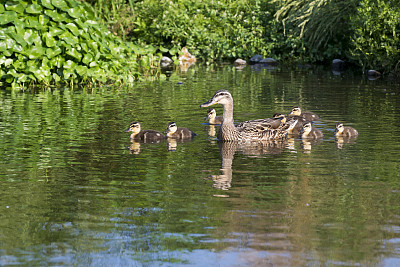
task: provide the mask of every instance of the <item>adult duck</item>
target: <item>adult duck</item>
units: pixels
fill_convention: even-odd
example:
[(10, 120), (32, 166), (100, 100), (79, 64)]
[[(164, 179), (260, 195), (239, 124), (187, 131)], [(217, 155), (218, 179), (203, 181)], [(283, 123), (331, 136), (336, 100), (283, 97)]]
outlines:
[(285, 123), (280, 125), (277, 129), (273, 129), (264, 125), (262, 123), (254, 121), (253, 123), (248, 123), (235, 126), (233, 122), (233, 99), (231, 94), (226, 90), (218, 90), (210, 100), (200, 105), (200, 107), (208, 107), (217, 104), (223, 105), (223, 120), (218, 135), (217, 134), (218, 139), (225, 141), (264, 141), (277, 140), (286, 138), (287, 134), (287, 130), (290, 125)]

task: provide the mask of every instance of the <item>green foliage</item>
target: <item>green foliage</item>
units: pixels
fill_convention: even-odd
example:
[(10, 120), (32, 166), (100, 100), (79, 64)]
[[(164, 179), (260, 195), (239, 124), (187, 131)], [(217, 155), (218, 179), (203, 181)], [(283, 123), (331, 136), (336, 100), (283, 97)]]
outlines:
[(0, 58), (0, 81), (2, 85), (10, 85), (14, 87), (25, 87), (31, 85), (41, 85), (48, 86), (63, 83), (75, 84), (83, 82), (90, 83), (99, 81), (104, 83), (111, 81), (131, 82), (139, 77), (137, 57), (148, 60), (154, 58), (154, 54), (147, 56), (149, 50), (142, 49), (126, 44), (110, 33), (107, 29), (96, 22), (90, 8), (74, 0), (43, 0), (38, 2), (34, 0), (18, 1), (10, 0), (0, 5)]
[(399, 37), (400, 31), (400, 1), (376, 0), (363, 0), (351, 20), (354, 33), (351, 40), (351, 46), (349, 50), (349, 54), (352, 59), (360, 64), (364, 69), (369, 68), (376, 69), (382, 71), (390, 71), (397, 68), (400, 61), (400, 50), (399, 52), (400, 41)]
[[(123, 35), (129, 40), (142, 44), (153, 44), (177, 51), (186, 46), (192, 54), (200, 58), (210, 61), (226, 58), (235, 58), (240, 57), (247, 58), (255, 54), (270, 55), (272, 47), (264, 37), (267, 32), (263, 22), (273, 19), (274, 10), (268, 1), (254, 0), (246, 0), (230, 1), (226, 0), (216, 1), (205, 0), (201, 1), (195, 0), (144, 0), (133, 3), (126, 1), (125, 5), (120, 5), (116, 16), (110, 16), (112, 10), (105, 11), (100, 5), (111, 8), (112, 0), (93, 1), (98, 15), (105, 19), (111, 30), (115, 30), (118, 34)], [(120, 14), (125, 14), (127, 18), (124, 23), (118, 23)], [(124, 32), (117, 31), (124, 27)]]
[(304, 57), (310, 61), (321, 61), (338, 57), (343, 56), (349, 42), (350, 28), (349, 23), (350, 17), (354, 12), (356, 8), (356, 2), (353, 0), (341, 0), (337, 1), (331, 0), (289, 0), (283, 2), (276, 14), (277, 19), (281, 20), (285, 27), (285, 31), (289, 39), (295, 40), (299, 37), (302, 41), (303, 51), (299, 51), (297, 56), (301, 58)]

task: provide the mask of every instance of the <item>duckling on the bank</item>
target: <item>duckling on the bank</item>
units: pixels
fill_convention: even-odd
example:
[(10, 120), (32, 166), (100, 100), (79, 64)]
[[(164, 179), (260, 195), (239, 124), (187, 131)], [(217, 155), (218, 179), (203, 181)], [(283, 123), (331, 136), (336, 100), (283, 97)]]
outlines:
[(182, 55), (179, 56), (179, 60), (180, 64), (188, 64), (186, 63), (192, 64), (196, 62), (196, 57), (190, 54), (187, 48), (185, 47), (183, 47), (181, 51)]
[(208, 120), (210, 125), (218, 125), (222, 124), (223, 117), (221, 116), (216, 116), (216, 112), (215, 109), (211, 108), (207, 110), (207, 116), (205, 120)]
[(231, 94), (226, 90), (218, 90), (210, 100), (202, 104), (201, 103), (201, 107), (208, 107), (215, 104), (221, 104), (223, 107), (223, 121), (218, 134), (218, 139), (225, 141), (266, 141), (284, 139), (287, 137), (287, 130), (290, 125), (286, 123), (280, 125), (277, 129), (273, 129), (269, 126), (264, 125), (262, 121), (265, 120), (259, 120), (262, 122), (257, 122), (258, 120), (253, 121), (252, 123), (246, 122), (240, 124), (235, 126), (233, 122), (233, 99)]
[(167, 128), (165, 132), (168, 138), (185, 139), (190, 139), (197, 135), (197, 134), (190, 130), (191, 129), (180, 127), (178, 128), (175, 122), (169, 122)]
[(313, 127), (312, 128), (311, 122), (308, 122), (304, 124), (302, 130), (300, 134), (301, 134), (301, 138), (306, 139), (319, 139), (323, 138), (323, 134), (322, 131), (319, 130)]
[(124, 131), (127, 132), (132, 132), (130, 139), (132, 140), (148, 142), (156, 142), (161, 141), (161, 140), (166, 138), (163, 134), (157, 131), (153, 130), (141, 130), (141, 126), (139, 122), (135, 121), (130, 124), (128, 129)]
[(344, 124), (339, 122), (336, 124), (335, 135), (337, 137), (354, 137), (359, 135), (357, 134), (359, 134), (357, 130), (351, 127), (347, 126), (346, 127), (343, 125)]
[(287, 115), (292, 116), (292, 115), (304, 117), (306, 120), (311, 121), (315, 121), (320, 119), (320, 117), (314, 113), (312, 112), (302, 112), (301, 108), (298, 106), (294, 106), (291, 110), (289, 114)]

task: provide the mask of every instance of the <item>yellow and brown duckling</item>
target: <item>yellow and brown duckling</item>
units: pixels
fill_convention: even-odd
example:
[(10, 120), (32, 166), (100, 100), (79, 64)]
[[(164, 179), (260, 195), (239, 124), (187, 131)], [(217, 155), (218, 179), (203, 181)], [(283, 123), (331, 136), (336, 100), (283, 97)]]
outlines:
[(358, 131), (355, 129), (351, 127), (347, 126), (346, 127), (343, 125), (344, 124), (339, 122), (336, 124), (335, 135), (337, 137), (354, 137), (358, 136)]
[(240, 123), (235, 126), (239, 128), (245, 127), (249, 127), (253, 125), (257, 125), (258, 127), (262, 127), (265, 129), (276, 129), (282, 125), (284, 125), (286, 122), (286, 116), (282, 114), (279, 115), (275, 114), (277, 115), (271, 118), (261, 119), (260, 119), (245, 121)]
[(291, 110), (289, 114), (287, 115), (292, 116), (299, 116), (304, 117), (306, 120), (311, 121), (315, 121), (320, 119), (320, 117), (314, 113), (312, 112), (302, 112), (301, 108), (298, 106), (294, 106)]
[(183, 139), (190, 139), (197, 135), (197, 134), (190, 130), (191, 129), (180, 127), (178, 128), (175, 122), (169, 122), (166, 130), (165, 133), (168, 138)]
[(186, 63), (192, 64), (196, 62), (196, 57), (190, 54), (187, 48), (185, 47), (183, 47), (181, 51), (182, 54), (179, 56), (179, 60), (180, 64), (188, 64)]
[(124, 132), (132, 132), (131, 136), (130, 137), (131, 141), (155, 142), (158, 142), (166, 138), (163, 134), (157, 131), (153, 130), (141, 130), (141, 126), (139, 122), (135, 121), (137, 122), (132, 122), (129, 126), (129, 128)]
[(200, 105), (200, 107), (208, 107), (212, 105), (219, 104), (223, 106), (223, 121), (218, 134), (218, 139), (225, 141), (266, 141), (283, 139), (287, 137), (287, 130), (290, 125), (286, 123), (280, 125), (277, 129), (273, 129), (267, 124), (263, 123), (264, 120), (256, 120), (251, 122), (245, 122), (235, 126), (233, 122), (233, 99), (231, 94), (226, 90), (218, 90), (210, 100)]
[(311, 122), (308, 122), (304, 124), (302, 129), (300, 133), (302, 139), (319, 139), (323, 138), (323, 134), (320, 130), (313, 127), (312, 126)]
[(273, 116), (278, 118), (282, 116), (286, 117), (286, 122), (292, 125), (293, 126), (289, 127), (288, 132), (289, 135), (299, 135), (301, 130), (302, 130), (304, 124), (310, 121), (306, 120), (303, 116), (290, 115), (292, 116), (286, 116), (283, 114), (279, 113), (275, 113)]
[(210, 125), (218, 125), (222, 124), (223, 117), (221, 116), (216, 116), (216, 112), (215, 109), (211, 108), (207, 110), (207, 118), (206, 116), (205, 120), (208, 120)]

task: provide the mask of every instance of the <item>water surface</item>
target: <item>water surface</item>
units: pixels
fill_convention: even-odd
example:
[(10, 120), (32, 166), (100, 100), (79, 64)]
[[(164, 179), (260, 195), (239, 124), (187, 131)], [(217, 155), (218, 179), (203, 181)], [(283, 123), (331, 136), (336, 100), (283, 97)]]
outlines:
[[(189, 265), (195, 266), (400, 266), (400, 122), (398, 118), (400, 106), (399, 85), (383, 80), (372, 81), (349, 72), (335, 75), (328, 70), (312, 69), (261, 69), (248, 67), (238, 71), (230, 65), (216, 66), (193, 66), (186, 72), (170, 71), (166, 81), (142, 84), (135, 88), (59, 89), (32, 93), (0, 90), (0, 247), (0, 265), (151, 266)], [(227, 89), (233, 94), (235, 122), (268, 117), (277, 112), (287, 112), (295, 105), (317, 113), (322, 119), (314, 124), (326, 135), (320, 142), (308, 143), (296, 138), (283, 143), (271, 143), (256, 147), (245, 147), (217, 142), (213, 135), (219, 129), (205, 124), (204, 119), (207, 109), (198, 107), (220, 89)], [(131, 121), (140, 121), (144, 129), (165, 130), (168, 122), (175, 121), (179, 127), (187, 127), (199, 134), (190, 142), (131, 143), (125, 130)], [(337, 120), (360, 131), (358, 139), (337, 142), (332, 134)], [(222, 115), (222, 108), (215, 105), (218, 114)]]

